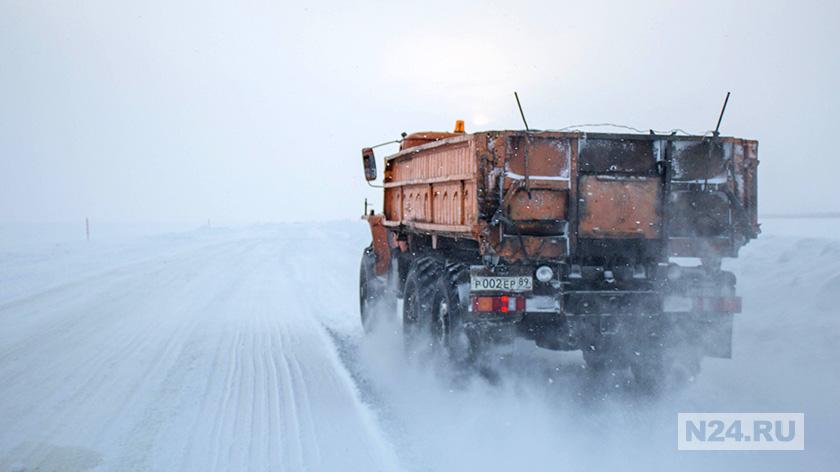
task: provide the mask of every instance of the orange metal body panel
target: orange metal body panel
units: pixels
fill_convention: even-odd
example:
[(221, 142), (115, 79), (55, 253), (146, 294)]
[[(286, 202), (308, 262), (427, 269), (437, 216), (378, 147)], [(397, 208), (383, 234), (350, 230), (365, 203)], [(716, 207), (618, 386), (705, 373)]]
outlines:
[(581, 177), (580, 182), (579, 234), (583, 237), (596, 238), (638, 238), (655, 239), (659, 238), (661, 223), (659, 204), (661, 197), (661, 178), (637, 178), (619, 179), (602, 176), (589, 175)]
[(510, 260), (515, 260), (523, 258), (525, 254), (534, 257), (554, 259), (560, 258), (567, 255), (565, 242), (554, 238), (549, 238), (534, 236), (522, 236), (521, 240), (517, 237), (503, 239), (494, 247), (495, 253), (500, 256)]
[(403, 189), (399, 187), (385, 190), (384, 215), (388, 220), (397, 222), (403, 220), (404, 216), (403, 207)]
[(439, 132), (429, 131), (424, 132), (416, 132), (409, 135), (404, 138), (400, 146), (400, 150), (404, 150), (410, 148), (437, 141), (444, 139), (461, 135), (462, 133)]
[[(432, 222), (432, 213), (430, 196), (431, 194), (431, 185), (427, 184), (416, 184), (403, 187), (398, 187), (395, 191), (401, 191), (403, 198), (403, 221)], [(386, 192), (391, 190), (387, 188)]]
[(713, 140), (698, 136), (668, 136), (565, 132), (489, 131), (469, 134), (451, 133), (417, 133), (406, 138), (400, 152), (386, 158), (384, 177), (384, 226), (395, 231), (410, 231), (476, 240), (482, 254), (493, 254), (511, 259), (558, 258), (596, 247), (608, 247), (612, 240), (664, 241), (673, 255), (697, 256), (711, 251), (730, 255), (757, 233), (757, 142), (730, 137)]
[(521, 188), (514, 193), (510, 202), (509, 209), (509, 214), (512, 220), (565, 220), (567, 214), (568, 198), (568, 192), (551, 189), (532, 189), (530, 199), (527, 191)]
[(527, 154), (528, 175), (537, 180), (539, 176), (548, 176), (554, 178), (564, 178), (568, 180), (570, 176), (570, 160), (572, 149), (572, 138), (561, 138), (554, 136), (528, 136), (514, 135), (507, 138), (510, 155), (508, 170), (519, 175), (525, 175), (526, 159)]
[(443, 179), (448, 180), (455, 176), (465, 176), (472, 177), (475, 170), (475, 164), (474, 155), (470, 155), (470, 140), (464, 140), (457, 143), (426, 150), (421, 154), (406, 155), (401, 159), (397, 159), (389, 162), (391, 169), (391, 181), (398, 182), (403, 184), (425, 182), (436, 179)]
[(386, 162), (385, 192), (385, 215), (388, 222), (415, 223), (428, 223), (447, 226), (475, 224), (474, 218), (477, 212), (475, 196), (477, 170), (476, 159), (471, 139), (458, 136), (454, 141), (428, 149), (416, 152), (407, 152), (396, 158), (390, 159)]
[(381, 275), (385, 274), (388, 270), (390, 265), (390, 248), (388, 236), (388, 230), (383, 224), (383, 217), (380, 215), (370, 215), (365, 217), (369, 223), (373, 237), (373, 248), (376, 259), (374, 270), (376, 274)]
[(458, 225), (463, 224), (463, 181), (456, 181), (434, 184), (432, 185), (433, 193), (433, 203), (432, 207), (434, 218), (434, 223), (449, 225)]

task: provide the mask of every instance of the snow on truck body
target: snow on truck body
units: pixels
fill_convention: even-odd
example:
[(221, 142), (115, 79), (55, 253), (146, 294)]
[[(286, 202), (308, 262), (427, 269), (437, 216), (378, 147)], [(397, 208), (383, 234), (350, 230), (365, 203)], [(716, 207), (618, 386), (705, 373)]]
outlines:
[[(604, 353), (588, 356), (601, 362), (618, 336), (638, 337), (680, 319), (673, 331), (689, 330), (687, 336), (709, 339), (702, 348), (706, 355), (730, 355), (731, 314), (740, 311), (740, 300), (734, 295), (734, 276), (720, 269), (720, 258), (737, 256), (739, 248), (757, 236), (757, 141), (726, 137), (523, 131), (489, 131), (473, 133), (415, 133), (404, 138), (399, 152), (385, 158), (383, 212), (366, 215), (374, 239), (363, 260), (362, 277), (375, 278), (361, 294), (369, 298), (412, 295), (422, 301), (404, 321), (422, 324), (425, 317), (449, 330), (438, 318), (435, 293), (446, 289), (438, 279), (448, 278), (458, 296), (457, 307), (449, 300), (446, 310), (456, 309), (459, 324), (490, 325), (535, 339), (539, 346)], [(680, 267), (670, 262), (669, 257), (697, 257), (703, 262), (699, 268)], [(405, 294), (406, 279), (422, 265), (429, 266), (410, 284), (416, 294)], [(364, 150), (366, 170), (375, 169), (372, 150)]]

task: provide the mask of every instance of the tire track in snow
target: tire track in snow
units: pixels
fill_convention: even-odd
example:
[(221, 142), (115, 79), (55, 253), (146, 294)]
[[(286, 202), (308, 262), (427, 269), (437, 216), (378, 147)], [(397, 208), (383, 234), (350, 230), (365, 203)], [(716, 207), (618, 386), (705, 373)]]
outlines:
[[(190, 320), (178, 320), (171, 332), (163, 332), (164, 337), (155, 339), (147, 336), (150, 323), (142, 327), (120, 320), (116, 322), (101, 316), (84, 316), (76, 321), (62, 338), (73, 339), (72, 345), (61, 342), (18, 343), (26, 349), (15, 351), (14, 355), (35, 354), (34, 361), (43, 364), (42, 359), (47, 359), (49, 364), (40, 366), (45, 373), (44, 378), (59, 379), (50, 383), (64, 388), (38, 388), (33, 396), (22, 396), (12, 393), (16, 387), (27, 387), (18, 383), (6, 384), (5, 391), (8, 396), (1, 404), (4, 418), (21, 427), (27, 423), (26, 417), (40, 418), (37, 422), (38, 437), (64, 437), (68, 426), (86, 418), (99, 418), (98, 423), (84, 422), (74, 428), (76, 435), (93, 439), (106, 435), (110, 424), (121, 420), (116, 416), (101, 418), (102, 405), (110, 408), (116, 399), (120, 405), (131, 405), (136, 387), (155, 382), (147, 375), (155, 370), (154, 365), (163, 366), (177, 351)], [(146, 350), (151, 356), (149, 360), (150, 368), (137, 370), (141, 375), (122, 377), (114, 372), (114, 368), (139, 355), (146, 355)], [(35, 409), (15, 408), (9, 411), (9, 399), (36, 405)], [(106, 345), (90, 345), (91, 340), (99, 340), (103, 331), (110, 335)], [(131, 316), (146, 309), (144, 304), (137, 304), (136, 309), (123, 312)], [(124, 288), (117, 282), (116, 287), (130, 292), (138, 287), (133, 283)], [(173, 274), (165, 282), (178, 282), (179, 274)], [(113, 383), (114, 379), (120, 380), (124, 387), (118, 389)], [(124, 390), (129, 394), (123, 398), (112, 398)], [(8, 369), (2, 369), (4, 379), (10, 379)], [(196, 264), (191, 258), (184, 261), (188, 267)], [(30, 372), (25, 379), (30, 383), (34, 381)], [(54, 309), (54, 303), (46, 303), (46, 309)], [(176, 295), (172, 293), (163, 297), (171, 299)], [(28, 454), (23, 447), (23, 457)], [(45, 415), (49, 410), (55, 413)], [(46, 341), (54, 341), (49, 336)], [(57, 372), (62, 377), (54, 377)], [(19, 419), (13, 420), (15, 413)], [(102, 291), (110, 292), (110, 288)]]
[[(156, 436), (167, 419), (175, 415), (188, 405), (171, 398), (184, 388), (188, 388), (195, 392), (197, 398), (206, 398), (207, 384), (195, 383), (188, 383), (189, 372), (194, 369), (196, 362), (200, 357), (199, 350), (204, 338), (199, 329), (207, 323), (207, 318), (196, 317), (192, 332), (183, 341), (178, 354), (167, 374), (157, 395), (156, 400), (144, 415), (142, 420), (135, 427), (132, 436), (143, 439), (137, 444), (132, 444), (125, 447), (118, 462), (123, 463), (127, 462), (125, 458), (141, 458), (133, 460), (135, 470), (147, 470), (150, 466), (147, 460), (153, 453)], [(212, 311), (213, 307), (236, 291), (240, 284), (238, 279), (223, 285), (207, 300), (196, 309), (197, 313)], [(226, 269), (243, 266), (244, 262), (241, 258), (242, 254), (251, 245), (245, 244), (242, 251), (227, 255), (236, 262), (224, 264)], [(186, 448), (170, 461), (183, 464), (190, 451)], [(212, 358), (218, 360), (222, 344), (218, 344), (216, 349), (208, 352)]]
[[(241, 291), (231, 297), (220, 316), (225, 325), (235, 326), (241, 337), (232, 345), (235, 360), (221, 390), (225, 393), (221, 415), (207, 412), (205, 416), (196, 416), (190, 427), (192, 439), (185, 449), (191, 451), (183, 470), (204, 470), (263, 469), (269, 464), (279, 464), (281, 469), (329, 470), (348, 467), (375, 470), (393, 470), (397, 467), (390, 454), (383, 451), (383, 440), (373, 424), (364, 421), (366, 407), (358, 402), (353, 384), (334, 370), (344, 370), (329, 354), (334, 348), (329, 340), (325, 343), (313, 314), (297, 306), (288, 306), (287, 299), (295, 299), (284, 291), (284, 266), (276, 264), (285, 250), (276, 241), (268, 240), (247, 257), (260, 260), (249, 262), (250, 275), (245, 275)], [(207, 417), (219, 417), (213, 428), (225, 434), (217, 435), (212, 462), (204, 461), (197, 452), (202, 450), (202, 432), (208, 425)], [(273, 366), (265, 381), (256, 382), (250, 371), (260, 371), (261, 366)], [(325, 404), (345, 405), (331, 415), (324, 415)], [(264, 421), (257, 420), (258, 411), (277, 411)], [(203, 388), (212, 391), (217, 380), (211, 375)], [(338, 397), (338, 401), (323, 398), (325, 392)], [(325, 445), (331, 446), (326, 458), (320, 448)], [(273, 433), (281, 439), (279, 444), (270, 442)], [(315, 370), (307, 370), (306, 365), (318, 366)], [(346, 443), (357, 444), (349, 449)], [(312, 403), (323, 405), (316, 409)]]
[(299, 251), (317, 251), (319, 240), (290, 242), (283, 232), (261, 230), (214, 244), (187, 245), (173, 255), (125, 264), (97, 275), (83, 275), (62, 285), (33, 290), (29, 295), (1, 305), (0, 313), (13, 329), (0, 334), (0, 381), (7, 382), (0, 400), (0, 415), (15, 425), (0, 432), (0, 470), (18, 461), (29, 467), (41, 464), (53, 445), (77, 445), (102, 457), (102, 470), (399, 470), (394, 452), (337, 353), (335, 346), (321, 325), (319, 310), (309, 302), (324, 288), (299, 272)]
[[(7, 355), (11, 353), (18, 362), (3, 362), (0, 367), (4, 381), (4, 396), (0, 405), (1, 416), (15, 426), (0, 432), (0, 444), (5, 444), (17, 432), (26, 431), (26, 417), (37, 423), (38, 438), (50, 438), (85, 411), (96, 405), (98, 400), (96, 387), (108, 379), (102, 373), (140, 343), (137, 337), (131, 338), (116, 351), (104, 349), (79, 349), (77, 345), (70, 345), (48, 337), (34, 342), (17, 343), (18, 347), (23, 346), (28, 349), (9, 350), (7, 342), (2, 344)], [(67, 330), (84, 336), (76, 339), (74, 344), (86, 341), (90, 335), (95, 335), (96, 331), (90, 329), (90, 324), (84, 323)], [(17, 453), (26, 458), (45, 448), (36, 440), (33, 447), (19, 447)], [(94, 436), (97, 428), (90, 425), (78, 425), (75, 434)], [(23, 377), (17, 368), (17, 364), (38, 366), (37, 370), (25, 372)], [(6, 335), (16, 334), (15, 326), (8, 317)], [(54, 311), (56, 304), (47, 302), (41, 303), (42, 309)], [(44, 384), (46, 380), (50, 387), (31, 390), (30, 386)], [(28, 390), (28, 394), (22, 396), (19, 392)], [(100, 426), (107, 427), (104, 421)], [(68, 334), (64, 339), (71, 339)]]

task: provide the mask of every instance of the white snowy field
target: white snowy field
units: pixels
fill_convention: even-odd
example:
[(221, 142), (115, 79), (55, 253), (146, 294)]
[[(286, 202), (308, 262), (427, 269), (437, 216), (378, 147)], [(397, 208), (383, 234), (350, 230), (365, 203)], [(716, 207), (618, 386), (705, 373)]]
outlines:
[[(234, 228), (208, 228), (142, 237), (113, 237), (106, 241), (40, 237), (29, 227), (0, 226), (0, 470), (124, 471), (366, 470), (830, 470), (840, 461), (837, 439), (840, 427), (840, 220), (764, 220), (764, 234), (725, 265), (737, 274), (745, 311), (736, 320), (733, 360), (705, 360), (700, 378), (686, 389), (652, 400), (636, 393), (624, 378), (593, 386), (578, 355), (540, 350), (520, 342), (498, 368), (500, 375), (494, 380), (406, 362), (394, 325), (364, 338), (358, 322), (357, 276), (359, 256), (370, 237), (364, 222), (268, 225)], [(805, 452), (681, 452), (676, 449), (676, 413), (701, 412), (805, 412)]]

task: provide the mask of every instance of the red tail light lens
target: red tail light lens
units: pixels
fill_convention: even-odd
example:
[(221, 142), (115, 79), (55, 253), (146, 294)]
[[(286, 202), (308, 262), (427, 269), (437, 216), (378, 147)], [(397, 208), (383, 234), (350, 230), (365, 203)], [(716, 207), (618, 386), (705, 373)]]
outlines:
[(521, 296), (515, 296), (501, 295), (503, 296), (479, 297), (473, 297), (472, 302), (472, 312), (485, 312), (504, 313), (525, 311), (525, 298)]

